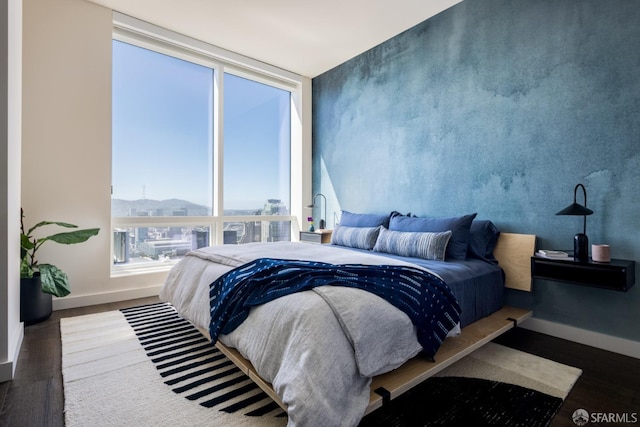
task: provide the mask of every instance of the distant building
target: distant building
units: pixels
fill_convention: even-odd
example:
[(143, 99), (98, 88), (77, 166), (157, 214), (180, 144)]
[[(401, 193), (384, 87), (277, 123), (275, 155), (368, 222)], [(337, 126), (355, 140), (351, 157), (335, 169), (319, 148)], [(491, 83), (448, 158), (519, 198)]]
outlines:
[(210, 234), (208, 227), (201, 229), (195, 229), (191, 231), (191, 246), (193, 250), (209, 246)]
[(282, 202), (280, 199), (268, 199), (264, 206), (262, 211), (262, 215), (289, 215), (288, 210), (286, 206)]
[[(291, 239), (290, 221), (263, 221), (261, 228), (261, 241), (267, 242), (286, 241), (290, 241)], [(287, 208), (280, 199), (268, 199), (261, 214), (264, 215), (288, 215), (289, 213)]]
[(114, 229), (114, 251), (113, 262), (116, 264), (120, 264), (129, 262), (130, 258), (130, 246), (129, 231), (126, 229)]

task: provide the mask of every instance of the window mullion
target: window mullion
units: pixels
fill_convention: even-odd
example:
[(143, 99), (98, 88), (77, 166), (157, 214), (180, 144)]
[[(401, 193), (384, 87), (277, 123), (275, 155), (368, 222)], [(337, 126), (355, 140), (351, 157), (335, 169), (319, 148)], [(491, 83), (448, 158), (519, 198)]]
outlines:
[[(213, 112), (213, 163), (214, 167), (213, 176), (213, 215), (219, 219), (224, 216), (224, 208), (223, 204), (224, 196), (224, 119), (224, 110), (223, 106), (224, 92), (224, 67), (222, 66), (214, 71), (214, 94), (213, 101), (214, 105)], [(223, 240), (223, 225), (221, 221), (216, 221), (215, 231), (213, 241), (214, 244), (222, 244)]]

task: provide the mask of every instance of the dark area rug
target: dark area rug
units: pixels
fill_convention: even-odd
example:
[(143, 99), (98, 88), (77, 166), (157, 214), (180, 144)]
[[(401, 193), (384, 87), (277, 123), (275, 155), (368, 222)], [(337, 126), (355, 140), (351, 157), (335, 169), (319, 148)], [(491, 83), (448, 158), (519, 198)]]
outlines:
[(360, 424), (361, 427), (448, 426), (515, 426), (531, 427), (548, 425), (562, 403), (562, 399), (550, 396), (540, 392), (515, 385), (482, 379), (455, 377), (435, 377), (428, 380), (365, 417)]

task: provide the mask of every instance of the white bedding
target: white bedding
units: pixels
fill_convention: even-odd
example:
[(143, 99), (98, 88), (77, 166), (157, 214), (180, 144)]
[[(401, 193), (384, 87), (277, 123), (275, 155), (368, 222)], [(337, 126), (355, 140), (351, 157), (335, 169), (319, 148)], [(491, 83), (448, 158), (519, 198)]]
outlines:
[[(275, 391), (288, 408), (289, 426), (346, 426), (357, 425), (369, 402), (371, 377), (396, 368), (421, 350), (414, 327), (407, 315), (379, 297), (360, 289), (324, 286), (277, 299), (252, 309), (248, 318), (230, 334), (219, 337), (225, 345), (238, 349), (243, 356), (250, 360), (260, 376), (273, 385)], [(186, 318), (199, 327), (208, 330), (210, 317), (209, 310), (209, 286), (217, 277), (238, 266), (261, 257), (318, 261), (337, 263), (412, 265), (401, 261), (330, 246), (288, 242), (219, 246), (191, 252), (172, 269), (160, 294), (161, 299), (171, 303)]]

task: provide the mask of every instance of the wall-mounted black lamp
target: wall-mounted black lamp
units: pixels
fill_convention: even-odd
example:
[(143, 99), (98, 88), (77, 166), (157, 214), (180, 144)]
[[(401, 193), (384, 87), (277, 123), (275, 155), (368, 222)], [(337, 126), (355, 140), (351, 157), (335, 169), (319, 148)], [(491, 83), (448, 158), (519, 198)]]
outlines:
[(320, 196), (324, 199), (324, 216), (322, 216), (319, 222), (319, 229), (323, 230), (325, 227), (326, 223), (324, 218), (326, 218), (327, 203), (326, 198), (322, 193), (317, 193), (313, 198), (313, 203), (305, 207), (310, 208), (312, 209), (317, 206), (315, 203), (317, 197)]
[[(583, 233), (579, 233), (574, 236), (574, 259), (580, 261), (587, 262), (589, 257), (588, 252), (588, 238), (586, 234), (586, 216), (593, 214), (592, 210), (587, 208), (587, 196), (585, 187), (581, 184), (577, 184), (574, 190), (574, 199), (573, 203), (564, 209), (556, 213), (556, 215), (563, 215), (582, 216), (584, 217), (583, 228)], [(579, 187), (582, 188), (584, 199), (584, 207), (576, 202), (577, 192)]]

